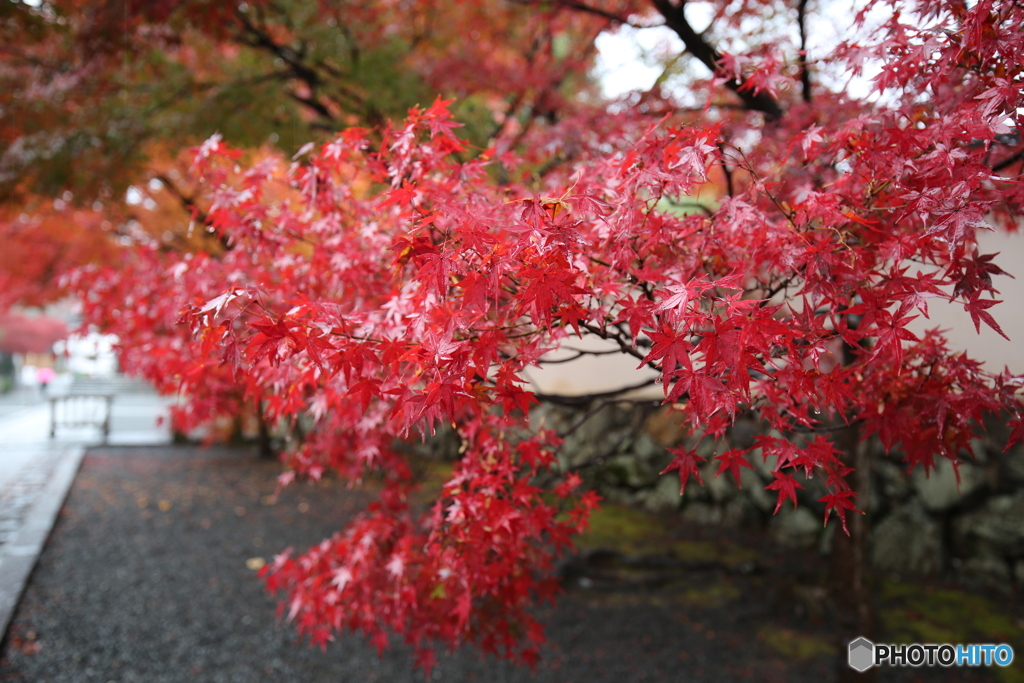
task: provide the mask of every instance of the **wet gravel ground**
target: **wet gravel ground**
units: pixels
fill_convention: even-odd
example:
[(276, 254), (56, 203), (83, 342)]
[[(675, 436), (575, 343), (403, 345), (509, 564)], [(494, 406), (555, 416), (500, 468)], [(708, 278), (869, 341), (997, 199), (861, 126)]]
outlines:
[[(291, 486), (273, 500), (279, 466), (241, 450), (165, 447), (96, 449), (88, 452), (0, 652), (0, 681), (36, 682), (423, 681), (404, 649), (391, 649), (382, 659), (359, 636), (342, 636), (323, 652), (298, 641), (294, 630), (276, 620), (274, 601), (254, 575), (253, 567), (290, 545), (301, 550), (331, 534), (369, 500), (369, 495), (333, 483)], [(571, 589), (552, 607), (540, 608), (550, 642), (535, 673), (464, 650), (441, 658), (432, 680), (501, 683), (516, 681), (695, 681), (765, 681), (822, 683), (833, 679), (834, 658), (822, 655), (791, 659), (763, 644), (764, 627), (777, 612), (779, 601), (763, 578), (703, 572), (671, 590), (620, 592)], [(986, 680), (921, 671), (883, 680)]]

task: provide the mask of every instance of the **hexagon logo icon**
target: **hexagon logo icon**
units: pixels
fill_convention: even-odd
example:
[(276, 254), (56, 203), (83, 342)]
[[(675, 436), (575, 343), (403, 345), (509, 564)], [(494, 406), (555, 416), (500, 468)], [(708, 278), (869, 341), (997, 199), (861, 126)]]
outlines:
[(859, 672), (863, 672), (873, 666), (874, 650), (874, 644), (865, 638), (861, 637), (849, 643), (848, 662), (850, 667)]

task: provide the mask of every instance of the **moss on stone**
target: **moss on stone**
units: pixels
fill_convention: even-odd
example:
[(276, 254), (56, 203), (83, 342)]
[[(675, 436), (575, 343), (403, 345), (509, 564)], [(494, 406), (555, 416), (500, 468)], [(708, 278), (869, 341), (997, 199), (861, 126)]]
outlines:
[(656, 518), (639, 510), (620, 505), (604, 504), (590, 516), (589, 529), (577, 538), (577, 546), (584, 549), (605, 548), (629, 553), (665, 551), (663, 530), (658, 527)]
[(772, 625), (765, 625), (758, 630), (758, 638), (763, 644), (792, 661), (806, 661), (820, 657), (834, 657), (836, 653), (836, 648), (834, 643), (822, 637), (810, 635), (793, 630)]
[(665, 554), (672, 555), (685, 562), (720, 562), (726, 565), (734, 565), (762, 559), (758, 552), (723, 539), (711, 541), (701, 540), (675, 540), (670, 537), (670, 530), (660, 516), (622, 505), (605, 503), (591, 516), (589, 529), (577, 538), (577, 546), (582, 549), (602, 548), (629, 554)]
[(929, 587), (894, 581), (884, 581), (881, 587), (881, 602), (883, 606), (878, 612), (887, 637), (891, 642), (972, 643), (1018, 643), (1024, 641), (1024, 629), (1017, 625), (1007, 609), (982, 596), (975, 595), (961, 589)]
[(670, 546), (671, 552), (680, 559), (686, 561), (717, 561), (727, 565), (734, 565), (761, 559), (760, 554), (752, 549), (746, 548), (726, 540), (708, 541), (700, 541), (684, 540), (672, 542)]
[(719, 583), (717, 584), (688, 588), (677, 595), (674, 600), (686, 606), (704, 608), (719, 608), (739, 599), (743, 593), (737, 588), (729, 583)]

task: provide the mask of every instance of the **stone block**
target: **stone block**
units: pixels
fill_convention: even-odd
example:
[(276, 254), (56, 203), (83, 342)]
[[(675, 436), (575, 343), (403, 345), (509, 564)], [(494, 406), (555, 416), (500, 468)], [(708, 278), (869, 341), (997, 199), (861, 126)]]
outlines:
[(770, 521), (769, 528), (772, 535), (780, 544), (792, 547), (810, 548), (815, 546), (823, 529), (822, 519), (806, 507), (793, 508), (790, 504), (785, 504)]
[(653, 512), (672, 511), (678, 510), (683, 502), (679, 492), (679, 479), (674, 473), (659, 477), (654, 487), (647, 489), (642, 493), (643, 505), (646, 509)]
[(723, 520), (723, 514), (722, 509), (712, 504), (701, 502), (694, 502), (686, 505), (683, 510), (682, 517), (684, 521), (690, 523), (698, 525), (711, 524), (720, 524)]
[(905, 468), (889, 460), (879, 458), (874, 462), (873, 468), (880, 492), (882, 498), (891, 501), (902, 501), (910, 495), (912, 490)]
[(931, 512), (945, 511), (954, 507), (965, 497), (986, 484), (983, 472), (975, 466), (965, 462), (960, 463), (959, 468), (960, 477), (959, 486), (954, 468), (951, 462), (944, 458), (940, 458), (931, 472), (926, 476), (923, 467), (915, 468), (911, 476), (912, 484), (923, 506)]
[(941, 527), (924, 509), (917, 501), (912, 501), (895, 509), (876, 526), (871, 541), (871, 556), (873, 565), (884, 571), (893, 571), (917, 574), (934, 574), (944, 566), (944, 552)]
[(984, 547), (1003, 557), (1024, 557), (1024, 491), (1020, 491), (1015, 494), (989, 498), (982, 506), (958, 518), (953, 524), (953, 538), (958, 550), (965, 554), (974, 555), (977, 547)]

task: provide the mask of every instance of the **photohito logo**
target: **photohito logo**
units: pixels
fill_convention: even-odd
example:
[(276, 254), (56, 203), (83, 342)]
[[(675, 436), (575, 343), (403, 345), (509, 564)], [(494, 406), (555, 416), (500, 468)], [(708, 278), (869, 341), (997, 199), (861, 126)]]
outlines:
[(1012, 647), (1006, 644), (976, 644), (962, 645), (940, 644), (913, 644), (897, 645), (877, 644), (861, 637), (849, 643), (848, 658), (849, 666), (860, 673), (872, 667), (886, 664), (890, 666), (906, 666), (939, 665), (947, 667), (952, 666), (1008, 666), (1013, 662), (1014, 654)]

